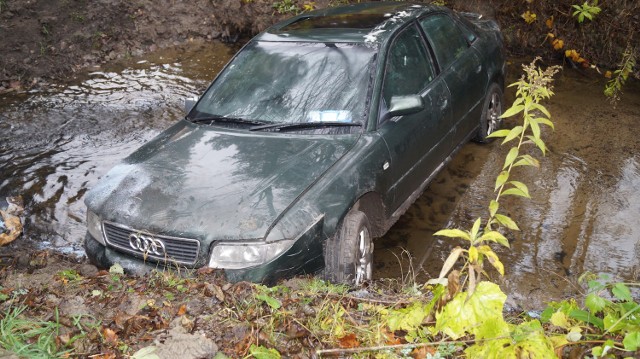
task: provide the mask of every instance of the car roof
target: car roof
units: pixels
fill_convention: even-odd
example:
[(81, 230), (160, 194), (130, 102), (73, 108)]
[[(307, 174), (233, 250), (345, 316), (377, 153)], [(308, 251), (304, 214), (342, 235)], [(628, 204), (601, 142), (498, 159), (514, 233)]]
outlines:
[(333, 8), (329, 8), (305, 13), (273, 25), (255, 38), (256, 40), (271, 41), (335, 42), (364, 43), (380, 44), (388, 39), (396, 30), (412, 20), (424, 14), (441, 10), (446, 8), (431, 5), (396, 2), (377, 2), (373, 3), (362, 3)]

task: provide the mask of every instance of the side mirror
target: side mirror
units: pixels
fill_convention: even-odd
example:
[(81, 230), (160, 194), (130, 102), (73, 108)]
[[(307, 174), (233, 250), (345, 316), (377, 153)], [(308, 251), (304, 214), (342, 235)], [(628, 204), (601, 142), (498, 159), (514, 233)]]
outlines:
[(417, 95), (408, 95), (404, 96), (393, 96), (391, 99), (388, 112), (387, 111), (386, 117), (389, 118), (397, 116), (402, 116), (417, 113), (425, 109), (424, 101), (421, 96)]
[(193, 97), (189, 98), (185, 98), (184, 101), (184, 108), (185, 114), (189, 114), (195, 105), (197, 103), (198, 99), (197, 97)]

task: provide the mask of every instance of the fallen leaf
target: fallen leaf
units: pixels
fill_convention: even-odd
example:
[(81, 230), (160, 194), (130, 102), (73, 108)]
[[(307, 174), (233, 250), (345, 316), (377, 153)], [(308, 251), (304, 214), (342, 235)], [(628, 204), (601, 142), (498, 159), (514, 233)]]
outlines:
[(426, 358), (428, 353), (430, 358), (435, 356), (437, 352), (435, 348), (430, 346), (426, 346), (426, 347), (415, 348), (411, 353), (412, 358), (417, 359), (422, 359)]
[(563, 40), (559, 39), (554, 39), (552, 43), (553, 47), (555, 50), (559, 50), (563, 48), (564, 47), (564, 43)]
[(606, 71), (604, 75), (606, 79), (607, 78), (611, 78), (612, 76), (612, 72), (610, 71)]
[(554, 21), (554, 17), (552, 16), (545, 21), (546, 26), (550, 29), (553, 27)]
[(118, 337), (114, 330), (108, 328), (104, 328), (103, 331), (103, 337), (105, 342), (109, 344), (113, 345), (117, 344), (118, 340)]
[(530, 24), (537, 20), (537, 16), (536, 14), (531, 12), (528, 9), (526, 12), (521, 15), (521, 16), (525, 21), (528, 24)]
[(179, 308), (176, 315), (178, 316), (182, 316), (183, 315), (187, 312), (187, 308), (185, 304), (182, 304)]
[(360, 346), (360, 344), (355, 334), (351, 333), (339, 338), (338, 337), (338, 341), (340, 348), (356, 348)]

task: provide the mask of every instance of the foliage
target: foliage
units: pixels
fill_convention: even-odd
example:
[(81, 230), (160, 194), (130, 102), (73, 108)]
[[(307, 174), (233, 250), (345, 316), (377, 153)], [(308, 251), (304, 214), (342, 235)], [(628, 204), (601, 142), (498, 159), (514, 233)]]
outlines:
[(600, 13), (601, 9), (598, 5), (598, 0), (594, 0), (593, 4), (590, 4), (588, 0), (587, 0), (581, 5), (571, 5), (575, 9), (572, 15), (577, 18), (579, 23), (583, 23), (586, 18), (592, 21), (595, 16)]
[(631, 75), (636, 64), (636, 49), (631, 46), (631, 43), (629, 43), (623, 53), (622, 59), (617, 70), (613, 72), (615, 76), (606, 84), (604, 92), (614, 106), (620, 100), (620, 96), (622, 92), (622, 89), (630, 74)]
[(1, 347), (21, 357), (36, 358), (61, 358), (69, 355), (70, 351), (59, 347), (55, 341), (61, 326), (58, 322), (33, 320), (23, 318), (22, 313), (28, 308), (22, 305), (11, 307), (4, 312), (0, 321), (0, 347)]
[(297, 14), (301, 11), (300, 10), (294, 0), (281, 0), (273, 3), (272, 6), (277, 13), (280, 14), (293, 14), (293, 15)]
[(602, 357), (614, 351), (623, 352), (635, 352), (640, 346), (640, 317), (636, 315), (640, 310), (640, 305), (632, 297), (628, 284), (611, 282), (608, 275), (595, 275), (591, 273), (585, 273), (580, 280), (586, 282), (588, 289), (584, 303), (585, 308), (580, 308), (576, 300), (565, 300), (561, 302), (551, 302), (542, 314), (540, 319), (545, 323), (551, 324), (554, 332), (564, 334), (559, 342), (563, 345), (577, 345), (587, 342), (599, 344), (591, 348), (594, 358)]

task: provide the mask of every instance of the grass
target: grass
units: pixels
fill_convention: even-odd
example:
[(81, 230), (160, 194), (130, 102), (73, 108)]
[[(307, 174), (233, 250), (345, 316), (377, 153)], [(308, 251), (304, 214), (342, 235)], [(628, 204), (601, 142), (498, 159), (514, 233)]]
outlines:
[[(0, 321), (0, 346), (10, 352), (14, 353), (20, 357), (35, 358), (62, 358), (69, 354), (70, 350), (62, 350), (57, 346), (56, 341), (61, 326), (58, 321), (40, 321), (23, 318), (21, 314), (28, 308), (23, 305), (8, 308), (2, 315), (3, 317)], [(58, 317), (56, 310), (56, 318)]]

